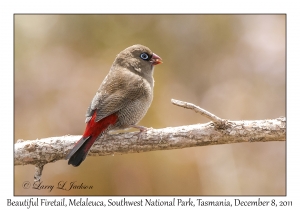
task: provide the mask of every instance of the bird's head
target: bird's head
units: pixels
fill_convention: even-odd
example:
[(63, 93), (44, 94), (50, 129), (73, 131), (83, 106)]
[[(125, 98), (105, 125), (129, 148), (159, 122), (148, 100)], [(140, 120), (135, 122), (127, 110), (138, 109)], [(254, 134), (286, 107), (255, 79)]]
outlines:
[(152, 73), (154, 65), (156, 65), (162, 63), (162, 59), (157, 55), (151, 51), (148, 47), (138, 44), (137, 44), (127, 48), (118, 54), (114, 64), (116, 64), (122, 67), (126, 68), (131, 69), (142, 74), (145, 74)]

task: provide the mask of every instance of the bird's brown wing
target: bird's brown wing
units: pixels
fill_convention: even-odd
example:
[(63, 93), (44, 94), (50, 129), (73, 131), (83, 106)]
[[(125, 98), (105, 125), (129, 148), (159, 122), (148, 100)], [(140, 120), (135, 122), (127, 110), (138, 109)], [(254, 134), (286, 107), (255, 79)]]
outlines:
[(86, 115), (86, 123), (90, 120), (93, 113), (97, 111), (96, 123), (97, 122), (106, 117), (118, 111), (124, 107), (132, 101), (142, 97), (145, 93), (143, 86), (144, 86), (144, 82), (142, 78), (135, 74), (129, 71), (122, 71), (116, 72), (111, 70), (104, 80), (96, 94), (93, 99), (91, 104), (88, 109)]

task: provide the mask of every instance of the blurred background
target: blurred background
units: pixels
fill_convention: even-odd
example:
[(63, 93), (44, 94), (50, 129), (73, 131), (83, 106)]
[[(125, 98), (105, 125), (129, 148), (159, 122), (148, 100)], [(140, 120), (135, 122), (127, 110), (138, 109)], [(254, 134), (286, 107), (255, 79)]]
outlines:
[[(14, 62), (15, 67), (14, 106), (15, 143), (18, 139), (30, 140), (41, 138), (66, 135), (81, 135), (85, 128), (85, 111), (118, 53), (133, 44), (144, 44), (163, 59), (163, 64), (156, 66), (154, 75), (155, 79), (154, 100), (147, 114), (139, 124), (148, 127), (159, 128), (209, 122), (209, 120), (192, 111), (172, 105), (170, 101), (172, 98), (193, 103), (223, 118), (233, 120), (254, 120), (269, 119), (285, 116), (286, 102), (285, 82), (286, 60), (285, 50), (286, 30), (286, 15), (14, 15), (14, 22)], [(92, 190), (75, 190), (65, 191), (57, 189), (50, 190), (23, 189), (21, 184), (25, 181), (33, 182), (34, 166), (15, 166), (15, 195), (286, 195), (286, 155), (285, 142), (268, 142), (266, 143), (246, 143), (188, 148), (185, 149), (99, 157), (89, 157), (77, 168), (67, 165), (67, 161), (63, 160), (45, 165), (42, 177), (42, 185), (56, 185), (61, 181), (94, 186)]]

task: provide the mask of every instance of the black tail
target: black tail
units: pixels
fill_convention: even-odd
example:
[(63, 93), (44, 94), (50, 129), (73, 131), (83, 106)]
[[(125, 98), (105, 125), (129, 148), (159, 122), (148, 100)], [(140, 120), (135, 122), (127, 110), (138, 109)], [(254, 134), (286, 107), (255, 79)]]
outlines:
[(68, 163), (70, 166), (70, 164), (76, 167), (80, 165), (84, 160), (86, 157), (88, 153), (90, 148), (94, 142), (88, 141), (90, 139), (92, 140), (91, 136), (86, 138), (81, 138), (76, 144), (74, 147), (66, 157), (65, 159), (69, 159)]

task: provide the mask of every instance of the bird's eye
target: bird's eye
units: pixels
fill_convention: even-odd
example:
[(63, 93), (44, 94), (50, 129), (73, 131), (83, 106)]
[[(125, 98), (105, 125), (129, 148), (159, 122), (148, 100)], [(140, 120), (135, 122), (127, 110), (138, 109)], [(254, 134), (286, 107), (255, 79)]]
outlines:
[(140, 56), (143, 60), (147, 60), (149, 57), (150, 56), (146, 53), (142, 53)]

